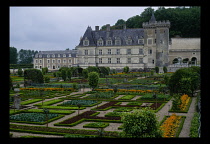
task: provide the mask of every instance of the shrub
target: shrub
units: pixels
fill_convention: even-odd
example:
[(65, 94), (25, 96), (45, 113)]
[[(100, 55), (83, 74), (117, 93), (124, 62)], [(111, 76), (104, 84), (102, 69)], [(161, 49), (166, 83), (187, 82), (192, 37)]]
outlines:
[(190, 137), (199, 137), (198, 133), (199, 125), (200, 125), (199, 122), (199, 114), (196, 112), (195, 111), (193, 118), (191, 122), (190, 133)]
[(44, 76), (44, 81), (45, 83), (49, 83), (50, 81), (50, 77), (48, 76)]

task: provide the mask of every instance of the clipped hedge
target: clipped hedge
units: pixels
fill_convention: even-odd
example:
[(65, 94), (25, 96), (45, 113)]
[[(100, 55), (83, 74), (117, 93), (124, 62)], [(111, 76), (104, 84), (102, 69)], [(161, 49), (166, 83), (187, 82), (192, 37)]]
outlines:
[[(74, 134), (89, 135), (94, 136), (98, 135), (98, 131), (96, 130), (83, 130), (77, 129), (61, 128), (54, 128), (50, 127), (46, 128), (45, 126), (32, 126), (24, 125), (10, 124), (10, 131), (29, 132), (27, 133), (31, 133), (43, 134), (56, 135), (60, 135), (64, 136), (66, 134)], [(104, 134), (105, 138), (106, 136), (117, 137), (115, 138), (119, 137), (119, 132), (105, 131), (104, 130)]]
[(82, 110), (86, 108), (87, 107), (79, 107), (81, 108), (76, 107), (72, 107), (58, 106), (39, 106), (39, 108), (43, 108), (52, 109), (64, 109), (68, 110), (66, 109), (71, 110), (79, 110), (77, 109)]
[(21, 102), (21, 105), (25, 105), (37, 102), (42, 101), (42, 99), (30, 99), (32, 100), (28, 100)]
[(199, 116), (198, 112), (195, 112), (193, 118), (191, 122), (190, 133), (190, 137), (195, 137), (193, 138), (197, 137), (198, 139), (199, 136), (198, 131), (200, 123), (199, 122)]
[[(44, 102), (43, 101), (43, 106), (47, 106), (57, 103), (64, 101), (65, 100), (59, 99), (55, 99), (51, 100), (48, 101)], [(42, 102), (40, 103), (33, 105), (35, 106), (42, 106)]]
[(110, 125), (108, 124), (110, 123), (97, 122), (93, 122), (95, 123), (89, 123), (84, 125), (83, 128), (104, 128)]

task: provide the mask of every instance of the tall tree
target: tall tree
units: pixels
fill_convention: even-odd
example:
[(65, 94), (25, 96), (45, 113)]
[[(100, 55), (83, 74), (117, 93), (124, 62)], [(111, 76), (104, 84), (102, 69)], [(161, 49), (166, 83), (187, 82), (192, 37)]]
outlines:
[(17, 55), (18, 57), (17, 49), (14, 47), (10, 47), (10, 64), (17, 64)]
[(96, 72), (91, 72), (88, 74), (88, 78), (89, 84), (93, 91), (98, 85), (99, 77), (99, 74)]
[(21, 64), (29, 64), (33, 62), (33, 59), (36, 53), (38, 53), (38, 51), (31, 50), (33, 51), (29, 50), (25, 50), (21, 49), (18, 53), (19, 57), (18, 63)]

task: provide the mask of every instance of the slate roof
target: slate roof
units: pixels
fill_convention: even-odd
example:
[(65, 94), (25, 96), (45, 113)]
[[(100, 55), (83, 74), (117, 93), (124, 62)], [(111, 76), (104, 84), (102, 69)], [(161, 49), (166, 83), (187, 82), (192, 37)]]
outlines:
[[(55, 58), (59, 57), (58, 56), (58, 54), (60, 54), (60, 58), (64, 57), (63, 56), (63, 54), (69, 55), (70, 53), (71, 55), (71, 57), (76, 57), (77, 51), (73, 50), (62, 50), (58, 51), (39, 51), (35, 56), (36, 58), (36, 56), (41, 54), (42, 56), (42, 58), (47, 58), (48, 53), (49, 54), (51, 59), (53, 54), (55, 55)], [(68, 57), (70, 56), (65, 56)]]
[(102, 39), (105, 47), (106, 45), (106, 39), (107, 41), (110, 37), (112, 41), (112, 45), (115, 45), (115, 39), (118, 38), (121, 40), (121, 46), (126, 45), (126, 40), (130, 37), (132, 40), (132, 44), (130, 45), (139, 45), (137, 40), (143, 38), (144, 34), (144, 30), (143, 28), (129, 29), (121, 29), (111, 30), (109, 31), (105, 30), (93, 31), (91, 27), (88, 26), (88, 27), (85, 32), (78, 46), (83, 46), (83, 39), (84, 41), (86, 37), (89, 41), (89, 46), (97, 46), (97, 42), (101, 37)]

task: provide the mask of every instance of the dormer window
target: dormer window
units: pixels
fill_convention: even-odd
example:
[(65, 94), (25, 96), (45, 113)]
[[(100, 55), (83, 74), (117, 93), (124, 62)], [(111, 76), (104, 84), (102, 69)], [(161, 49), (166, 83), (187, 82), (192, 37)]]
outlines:
[(60, 57), (60, 54), (58, 54), (58, 57)]
[(63, 54), (63, 57), (66, 57), (66, 54)]
[(103, 39), (101, 37), (97, 42), (98, 47), (99, 46), (103, 46)]
[(54, 58), (55, 56), (53, 53), (52, 57)]
[(112, 38), (110, 36), (106, 41), (106, 46), (111, 46), (112, 44)]
[(71, 54), (69, 54), (69, 57), (71, 57)]
[(144, 44), (144, 39), (138, 39), (138, 44)]
[(84, 41), (83, 39), (83, 46), (89, 46), (89, 39), (88, 41), (87, 36)]
[(39, 58), (43, 57), (41, 56), (43, 55), (39, 55)]
[(48, 53), (47, 58), (50, 58), (50, 55)]
[(127, 45), (131, 45), (132, 44), (132, 40), (131, 37), (127, 37), (129, 38), (126, 40)]
[(119, 37), (116, 37), (115, 40), (115, 45), (121, 45), (121, 41)]

